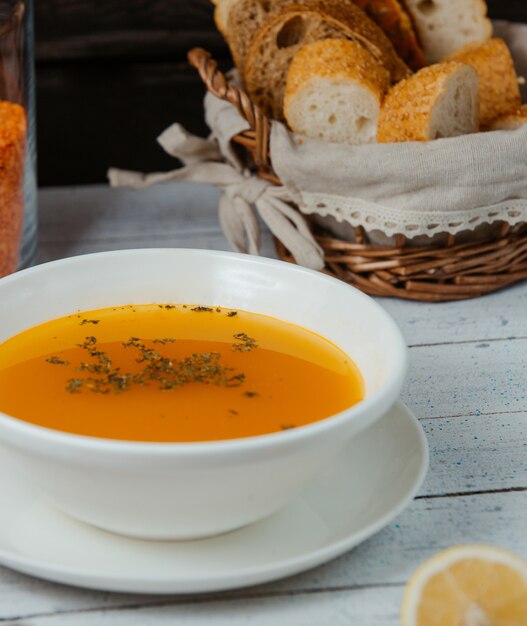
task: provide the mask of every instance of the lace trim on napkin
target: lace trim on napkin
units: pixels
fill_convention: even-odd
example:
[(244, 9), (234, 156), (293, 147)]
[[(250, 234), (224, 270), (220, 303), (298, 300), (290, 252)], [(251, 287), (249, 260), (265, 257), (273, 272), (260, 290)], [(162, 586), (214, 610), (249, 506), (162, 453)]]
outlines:
[(511, 200), (482, 209), (478, 208), (468, 210), (441, 212), (437, 211), (424, 213), (417, 211), (400, 211), (355, 198), (347, 198), (342, 196), (301, 192), (300, 210), (307, 215), (316, 214), (324, 217), (331, 216), (339, 222), (346, 222), (354, 227), (361, 226), (369, 230), (380, 230), (388, 236), (403, 234), (410, 238), (425, 235), (430, 236), (445, 232), (453, 235), (466, 230), (473, 230), (483, 224), (492, 224), (496, 222), (505, 221), (512, 225), (527, 221), (527, 200)]

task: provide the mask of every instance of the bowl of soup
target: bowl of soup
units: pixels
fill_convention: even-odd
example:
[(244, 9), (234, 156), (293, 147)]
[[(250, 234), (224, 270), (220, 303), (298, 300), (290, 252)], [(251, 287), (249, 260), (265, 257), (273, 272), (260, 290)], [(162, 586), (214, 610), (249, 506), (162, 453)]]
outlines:
[(0, 452), (52, 503), (69, 516), (112, 532), (147, 539), (190, 539), (223, 533), (260, 520), (284, 506), (358, 434), (385, 414), (399, 396), (406, 369), (406, 346), (396, 324), (374, 300), (346, 284), (322, 274), (278, 261), (232, 253), (181, 249), (154, 249), (111, 252), (75, 257), (38, 266), (0, 280)]

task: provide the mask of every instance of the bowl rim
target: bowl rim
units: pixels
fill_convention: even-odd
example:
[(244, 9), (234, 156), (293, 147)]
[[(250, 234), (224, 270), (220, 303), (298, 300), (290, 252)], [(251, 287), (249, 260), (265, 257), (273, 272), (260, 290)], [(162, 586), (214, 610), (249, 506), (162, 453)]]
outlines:
[[(44, 263), (20, 271), (0, 279), (0, 293), (4, 285), (13, 283), (28, 275), (46, 272), (55, 267), (69, 265), (92, 259), (174, 253), (178, 255), (198, 256), (222, 258), (252, 265), (278, 267), (293, 273), (300, 273), (347, 291), (353, 290), (356, 297), (377, 311), (395, 341), (396, 350), (394, 370), (387, 382), (369, 396), (348, 409), (314, 422), (289, 430), (233, 439), (191, 442), (149, 442), (112, 439), (70, 433), (34, 424), (0, 411), (0, 433), (4, 430), (15, 436), (23, 437), (28, 444), (28, 437), (41, 444), (65, 447), (72, 449), (142, 455), (177, 455), (222, 454), (233, 452), (250, 452), (261, 448), (286, 446), (319, 436), (380, 406), (386, 411), (396, 401), (407, 371), (408, 363), (407, 347), (401, 331), (391, 316), (372, 298), (358, 289), (333, 277), (323, 273), (276, 259), (233, 252), (188, 248), (141, 248), (83, 254)], [(382, 416), (384, 410), (379, 410), (378, 418)]]

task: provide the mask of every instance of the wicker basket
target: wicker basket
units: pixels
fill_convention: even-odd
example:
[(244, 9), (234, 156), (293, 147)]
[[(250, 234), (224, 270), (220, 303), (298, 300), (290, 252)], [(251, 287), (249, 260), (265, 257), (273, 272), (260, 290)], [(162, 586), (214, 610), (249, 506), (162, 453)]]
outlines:
[[(361, 227), (354, 227), (355, 239), (354, 243), (328, 236), (312, 225), (315, 237), (324, 251), (326, 267), (324, 271), (357, 287), (370, 295), (401, 298), (418, 301), (437, 302), (466, 299), (481, 296), (527, 278), (527, 224), (511, 225), (503, 221), (494, 234), (478, 241), (459, 243), (454, 235), (447, 235), (442, 245), (420, 247), (408, 246), (404, 235), (397, 235), (393, 246), (381, 246), (368, 243), (368, 233)], [(207, 88), (212, 94), (233, 104), (248, 123), (249, 128), (232, 139), (250, 153), (259, 177), (278, 185), (282, 184), (273, 170), (269, 148), (270, 122), (243, 91), (229, 83), (207, 51), (196, 47), (188, 55), (189, 61), (198, 71)], [(294, 262), (293, 258), (281, 243), (277, 242), (278, 253), (283, 260)]]

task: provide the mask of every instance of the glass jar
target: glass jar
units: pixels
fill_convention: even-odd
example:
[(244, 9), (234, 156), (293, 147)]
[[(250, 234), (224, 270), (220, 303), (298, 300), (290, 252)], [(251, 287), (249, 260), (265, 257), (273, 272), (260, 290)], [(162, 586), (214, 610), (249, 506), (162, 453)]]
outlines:
[(32, 0), (0, 0), (0, 277), (33, 263), (36, 255), (37, 235), (36, 152), (33, 39), (33, 9)]

